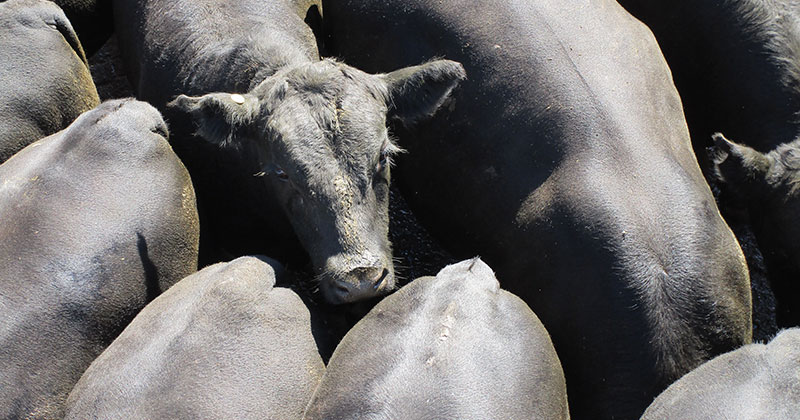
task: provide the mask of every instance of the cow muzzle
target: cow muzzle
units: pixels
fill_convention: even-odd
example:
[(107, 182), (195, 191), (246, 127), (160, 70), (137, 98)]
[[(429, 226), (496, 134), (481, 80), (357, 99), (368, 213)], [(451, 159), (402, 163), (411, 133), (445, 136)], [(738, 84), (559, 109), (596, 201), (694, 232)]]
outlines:
[(324, 275), (320, 284), (320, 288), (327, 301), (334, 304), (350, 303), (368, 299), (386, 294), (394, 288), (395, 281), (392, 266), (387, 266), (378, 265), (357, 267), (343, 273)]

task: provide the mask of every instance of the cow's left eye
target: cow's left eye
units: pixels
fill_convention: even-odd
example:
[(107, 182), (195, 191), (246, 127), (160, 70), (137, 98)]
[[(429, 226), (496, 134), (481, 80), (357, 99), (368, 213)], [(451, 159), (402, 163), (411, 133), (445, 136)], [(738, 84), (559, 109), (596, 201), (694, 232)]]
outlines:
[(381, 172), (386, 168), (389, 163), (388, 153), (382, 152), (380, 156), (380, 160), (376, 166), (376, 172)]

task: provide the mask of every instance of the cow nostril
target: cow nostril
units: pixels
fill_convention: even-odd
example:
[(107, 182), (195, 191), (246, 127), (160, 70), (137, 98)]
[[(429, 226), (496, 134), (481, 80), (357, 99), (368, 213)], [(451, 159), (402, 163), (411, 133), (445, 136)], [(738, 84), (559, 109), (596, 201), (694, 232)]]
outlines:
[(338, 282), (337, 283), (335, 286), (335, 290), (341, 294), (343, 295), (347, 295), (350, 293), (350, 289), (344, 285)]
[(384, 282), (388, 276), (389, 271), (387, 270), (389, 269), (384, 268), (375, 282), (374, 286), (373, 287), (374, 290), (378, 290), (380, 287)]

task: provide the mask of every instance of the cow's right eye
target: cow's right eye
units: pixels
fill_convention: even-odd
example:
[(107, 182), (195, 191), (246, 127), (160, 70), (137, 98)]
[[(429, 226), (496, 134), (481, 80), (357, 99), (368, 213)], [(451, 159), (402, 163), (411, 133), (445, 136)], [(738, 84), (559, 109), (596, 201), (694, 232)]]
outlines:
[(276, 170), (275, 168), (274, 174), (282, 181), (288, 181), (289, 177), (283, 169), (279, 168), (277, 168)]

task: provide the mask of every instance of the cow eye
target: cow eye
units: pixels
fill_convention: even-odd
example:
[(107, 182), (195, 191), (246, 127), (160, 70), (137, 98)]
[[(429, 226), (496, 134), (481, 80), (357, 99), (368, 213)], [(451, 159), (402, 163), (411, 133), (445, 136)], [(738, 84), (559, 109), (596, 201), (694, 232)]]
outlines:
[(289, 177), (288, 176), (284, 170), (280, 168), (276, 168), (274, 171), (274, 174), (282, 181), (287, 181)]
[(376, 172), (382, 172), (387, 166), (389, 162), (389, 160), (388, 153), (384, 152), (381, 152), (380, 159), (377, 165), (376, 166)]

